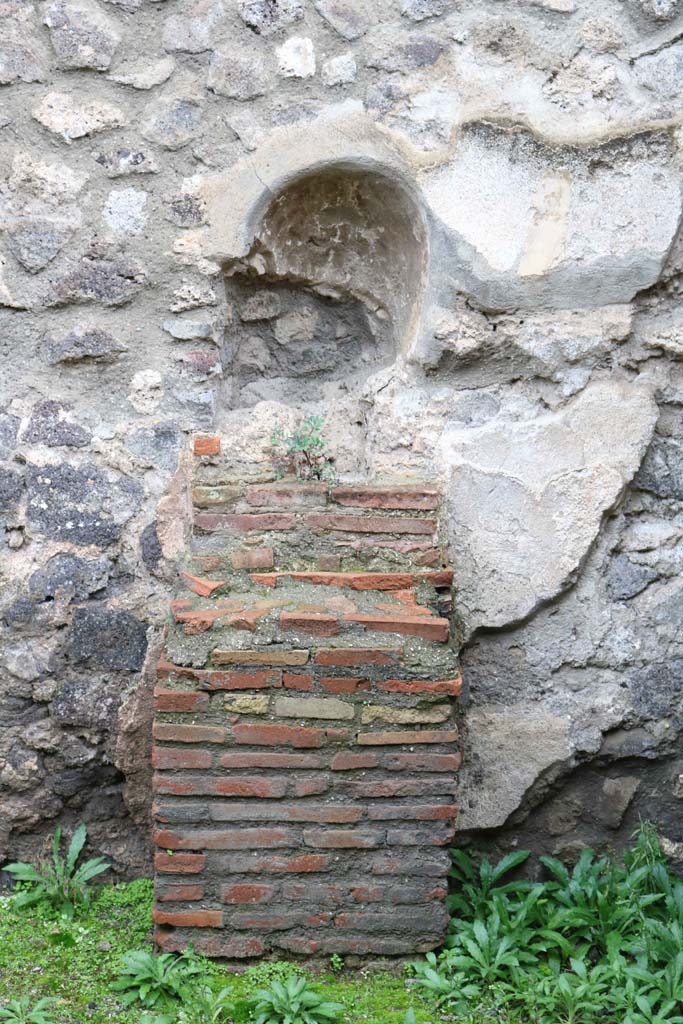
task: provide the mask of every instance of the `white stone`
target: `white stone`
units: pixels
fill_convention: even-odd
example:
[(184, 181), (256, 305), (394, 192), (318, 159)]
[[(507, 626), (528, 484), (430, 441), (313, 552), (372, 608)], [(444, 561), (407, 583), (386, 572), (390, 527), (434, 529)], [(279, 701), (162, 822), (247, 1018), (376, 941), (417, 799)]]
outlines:
[(135, 410), (144, 415), (152, 414), (158, 406), (162, 396), (162, 376), (158, 371), (149, 369), (137, 372), (130, 381), (128, 400)]
[(315, 74), (316, 66), (315, 52), (312, 40), (306, 37), (295, 36), (290, 38), (276, 50), (279, 70), (283, 77), (309, 78)]
[(186, 13), (170, 15), (165, 22), (163, 33), (163, 45), (166, 50), (194, 53), (200, 53), (214, 48), (216, 30), (225, 15), (221, 0), (199, 0), (191, 5), (185, 5)]
[(615, 381), (592, 384), (557, 412), (515, 421), (495, 421), (475, 430), (448, 426), (437, 448), (437, 463), (447, 468), (449, 475), (450, 536), (459, 554), (458, 589), (461, 614), (468, 630), (483, 626), (498, 627), (521, 620), (573, 582), (600, 528), (604, 514), (614, 507), (639, 466), (653, 432), (658, 410), (647, 387)]
[(140, 235), (144, 229), (148, 218), (146, 207), (148, 196), (147, 192), (132, 188), (113, 190), (109, 193), (103, 212), (103, 216), (115, 237), (125, 237), (129, 235)]
[(322, 66), (322, 80), (325, 85), (331, 87), (352, 83), (356, 79), (357, 73), (357, 64), (353, 53), (347, 53), (339, 55), (324, 62)]
[(167, 56), (156, 60), (135, 61), (121, 65), (107, 76), (111, 81), (140, 90), (148, 90), (167, 81), (175, 70), (175, 61), (173, 57)]
[(62, 137), (68, 142), (78, 138), (95, 134), (116, 127), (123, 126), (127, 121), (121, 109), (103, 101), (95, 100), (76, 100), (68, 94), (54, 91), (47, 94), (33, 111), (32, 116), (48, 130)]

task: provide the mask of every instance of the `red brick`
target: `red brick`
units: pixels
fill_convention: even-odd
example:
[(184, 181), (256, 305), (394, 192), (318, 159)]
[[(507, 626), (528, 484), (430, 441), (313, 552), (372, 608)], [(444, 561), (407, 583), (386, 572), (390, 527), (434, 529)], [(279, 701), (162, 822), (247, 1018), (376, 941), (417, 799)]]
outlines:
[(272, 547), (254, 547), (239, 550), (232, 552), (230, 556), (231, 564), (234, 570), (257, 569), (264, 569), (271, 568), (274, 563), (274, 555)]
[(314, 677), (311, 675), (284, 672), (283, 675), (283, 683), (286, 688), (309, 692), (313, 690), (314, 686)]
[(196, 594), (202, 597), (210, 597), (214, 591), (225, 585), (226, 580), (212, 580), (196, 576), (183, 572), (181, 575), (189, 589)]
[(220, 892), (220, 901), (224, 903), (239, 904), (249, 904), (258, 903), (271, 898), (276, 891), (274, 886), (270, 885), (243, 883), (236, 883), (222, 886)]
[(213, 663), (219, 665), (233, 664), (240, 665), (254, 664), (287, 667), (301, 666), (306, 664), (309, 659), (309, 651), (305, 649), (289, 649), (276, 645), (258, 650), (237, 650), (223, 651), (215, 649), (212, 653)]
[(280, 483), (261, 485), (254, 485), (247, 488), (246, 493), (246, 500), (251, 506), (268, 507), (276, 506), (295, 507), (306, 507), (317, 506), (326, 504), (328, 487), (325, 483), (310, 482), (293, 484)]
[(154, 833), (155, 845), (168, 850), (190, 850), (203, 849), (207, 850), (252, 849), (284, 847), (294, 847), (299, 845), (299, 833), (291, 829), (244, 828), (227, 830), (195, 830), (177, 833), (169, 830), (161, 830)]
[(156, 852), (154, 856), (154, 862), (155, 870), (159, 872), (178, 874), (197, 874), (201, 873), (205, 866), (206, 858), (205, 854), (183, 853), (177, 853), (173, 854), (162, 852)]
[(214, 936), (200, 935), (192, 935), (190, 940), (180, 931), (160, 928), (155, 929), (154, 936), (155, 945), (164, 952), (184, 952), (190, 941), (195, 951), (210, 957), (233, 958), (249, 958), (261, 956), (265, 951), (264, 943), (259, 939), (249, 936), (233, 936), (228, 933), (218, 934)]
[(358, 754), (347, 752), (342, 752), (335, 755), (331, 763), (331, 769), (334, 771), (343, 771), (361, 769), (370, 769), (379, 766), (379, 759), (376, 754), (366, 753)]
[(370, 688), (370, 682), (366, 678), (356, 677), (324, 677), (319, 680), (322, 689), (327, 692), (337, 694), (352, 694), (360, 690), (366, 689)]
[(455, 831), (454, 823), (446, 828), (442, 826), (437, 827), (433, 825), (429, 828), (415, 829), (397, 827), (388, 829), (386, 835), (386, 842), (388, 846), (413, 846), (417, 847), (438, 846), (447, 846), (452, 842)]
[(156, 688), (154, 692), (155, 710), (162, 712), (192, 712), (206, 707), (209, 698), (207, 694), (199, 692)]
[(154, 747), (152, 751), (152, 764), (154, 768), (161, 770), (186, 769), (207, 769), (212, 766), (213, 754), (209, 751), (178, 748), (168, 748)]
[(194, 454), (198, 456), (205, 455), (219, 455), (221, 444), (219, 436), (203, 436), (194, 438)]
[(435, 743), (451, 743), (457, 741), (459, 737), (457, 730), (405, 730), (401, 731), (387, 731), (364, 733), (360, 733), (357, 738), (358, 745), (378, 745)]
[(277, 688), (282, 687), (282, 675), (280, 671), (275, 669), (245, 672), (243, 671), (213, 671), (206, 673), (206, 685), (212, 689), (221, 690), (231, 690)]
[(459, 676), (455, 679), (436, 681), (412, 680), (399, 680), (395, 679), (378, 682), (377, 686), (384, 691), (398, 693), (407, 693), (446, 694), (455, 697), (461, 693), (462, 678)]
[(404, 753), (393, 753), (383, 755), (381, 759), (382, 766), (393, 771), (397, 770), (451, 772), (457, 771), (461, 767), (462, 756), (460, 752), (450, 754), (434, 754), (422, 753), (418, 754)]
[(383, 488), (342, 486), (332, 489), (331, 498), (340, 505), (384, 509), (395, 509), (434, 510), (438, 508), (439, 500), (439, 492), (432, 489), (421, 489), (410, 487)]
[(403, 652), (402, 647), (392, 648), (321, 648), (316, 651), (314, 659), (316, 664), (329, 667), (347, 667), (372, 665), (387, 666), (399, 659)]
[(253, 769), (268, 768), (317, 770), (324, 767), (324, 761), (318, 755), (308, 754), (274, 753), (263, 751), (257, 752), (244, 752), (226, 753), (221, 756), (221, 766), (230, 769)]
[(424, 535), (433, 534), (436, 529), (436, 521), (432, 519), (410, 518), (387, 516), (357, 516), (340, 514), (311, 513), (304, 515), (304, 522), (306, 526), (313, 529), (332, 530), (359, 533), (382, 533)]
[(196, 513), (194, 517), (194, 524), (198, 529), (208, 531), (225, 528), (231, 531), (242, 532), (261, 531), (259, 532), (286, 531), (293, 529), (295, 525), (295, 519), (292, 514), (284, 513)]
[(220, 928), (223, 924), (223, 912), (212, 910), (165, 911), (154, 908), (152, 917), (155, 924), (166, 925), (179, 927)]
[(269, 609), (258, 609), (234, 608), (234, 601), (226, 605), (221, 605), (217, 603), (215, 607), (191, 610), (175, 610), (174, 615), (175, 621), (185, 626), (184, 631), (186, 635), (197, 635), (207, 631), (220, 620), (221, 625), (253, 632), (260, 619)]
[(284, 912), (262, 911), (264, 912), (240, 913), (234, 913), (230, 920), (231, 926), (239, 929), (264, 930), (271, 932), (291, 928), (297, 925), (308, 924), (314, 926), (312, 921), (300, 913), (292, 912)]
[(446, 642), (449, 636), (449, 620), (442, 618), (423, 616), (413, 616), (401, 614), (393, 615), (384, 615), (349, 613), (343, 616), (344, 621), (364, 626), (370, 630), (395, 633), (403, 635), (416, 636), (435, 641)]
[(339, 623), (336, 616), (321, 613), (289, 612), (283, 611), (280, 615), (280, 626), (283, 630), (294, 631), (301, 631), (318, 636), (331, 636), (339, 632)]
[(334, 803), (324, 804), (316, 804), (309, 802), (294, 804), (279, 802), (275, 804), (263, 803), (257, 805), (244, 803), (229, 804), (225, 803), (212, 803), (211, 814), (214, 821), (254, 821), (312, 822), (338, 824), (347, 824), (359, 821), (363, 813), (362, 808), (356, 805), (347, 806)]
[(200, 682), (204, 680), (207, 674), (205, 670), (200, 670), (189, 667), (181, 666), (176, 665), (170, 662), (162, 655), (157, 663), (156, 674), (158, 678), (166, 678), (170, 677), (187, 678)]
[(356, 830), (310, 829), (303, 832), (304, 843), (308, 846), (326, 849), (372, 849), (378, 847), (383, 842), (383, 833), (378, 831)]
[(426, 581), (435, 587), (448, 587), (452, 584), (453, 573), (450, 569), (437, 572), (416, 573), (412, 572), (353, 572), (313, 571), (285, 571), (269, 573), (252, 573), (251, 578), (254, 583), (274, 588), (280, 580), (289, 580), (317, 585), (336, 587), (359, 591), (386, 591), (401, 592)]
[(225, 730), (219, 727), (211, 726), (194, 725), (154, 722), (152, 731), (154, 739), (163, 741), (189, 743), (211, 743), (220, 744), (225, 742)]
[(306, 874), (317, 873), (329, 870), (333, 864), (332, 859), (329, 855), (308, 853), (289, 857), (275, 855), (251, 858), (247, 863), (242, 863), (234, 869), (241, 873), (258, 873), (263, 875), (276, 874)]
[(242, 744), (289, 746), (297, 748), (318, 748), (322, 746), (325, 740), (325, 733), (319, 728), (273, 724), (262, 724), (240, 723), (232, 727), (232, 734), (236, 742)]
[(175, 776), (154, 775), (154, 789), (156, 793), (182, 796), (203, 795), (228, 796), (263, 799), (284, 797), (288, 783), (286, 778), (222, 778), (203, 775), (193, 776)]
[(408, 804), (396, 804), (390, 805), (382, 804), (368, 807), (368, 819), (373, 820), (380, 820), (399, 819), (423, 821), (441, 821), (456, 820), (458, 809), (456, 804), (422, 805)]
[(318, 775), (308, 778), (295, 778), (291, 784), (293, 793), (296, 797), (303, 797), (321, 794), (327, 792), (332, 784), (332, 780), (330, 776), (325, 776)]
[(164, 883), (163, 885), (155, 884), (155, 898), (157, 902), (189, 902), (204, 899), (205, 887), (203, 884), (180, 884)]

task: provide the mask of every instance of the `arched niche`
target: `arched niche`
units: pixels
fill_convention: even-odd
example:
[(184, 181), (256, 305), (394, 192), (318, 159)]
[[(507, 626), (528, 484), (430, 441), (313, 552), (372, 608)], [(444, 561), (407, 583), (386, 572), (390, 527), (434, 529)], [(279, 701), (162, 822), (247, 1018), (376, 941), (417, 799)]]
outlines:
[(414, 196), (394, 175), (348, 163), (332, 164), (297, 177), (269, 199), (256, 226), (248, 255), (225, 264), (226, 286), (234, 314), (226, 333), (233, 373), (230, 405), (250, 405), (259, 400), (276, 397), (288, 401), (320, 398), (322, 384), (336, 382), (342, 391), (357, 386), (372, 373), (394, 362), (409, 344), (416, 330), (427, 264), (428, 244), (423, 216)]

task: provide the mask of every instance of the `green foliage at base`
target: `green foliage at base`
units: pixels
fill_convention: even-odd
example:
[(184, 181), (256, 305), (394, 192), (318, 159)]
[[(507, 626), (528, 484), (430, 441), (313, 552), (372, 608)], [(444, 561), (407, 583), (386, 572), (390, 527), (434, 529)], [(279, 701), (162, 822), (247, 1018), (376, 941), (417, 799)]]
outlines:
[(198, 955), (154, 955), (151, 943), (152, 882), (145, 881), (95, 888), (90, 903), (77, 906), (78, 916), (56, 916), (53, 905), (45, 902), (21, 909), (11, 897), (0, 897), (0, 1020), (12, 1024), (220, 1024), (253, 1024), (259, 1018), (277, 1023), (299, 1018), (309, 1024), (488, 1024), (683, 1024), (683, 884), (669, 870), (653, 829), (644, 825), (622, 863), (585, 852), (572, 871), (553, 858), (544, 858), (545, 882), (510, 881), (511, 874), (529, 855), (515, 852), (495, 866), (454, 851), (452, 921), (445, 950), (414, 965), (408, 979), (370, 971), (347, 972), (337, 959), (327, 974), (318, 975), (296, 963), (261, 963), (237, 975)]
[(474, 1005), (487, 1003), (500, 1013), (517, 1015), (533, 1024), (683, 1024), (683, 884), (669, 870), (652, 827), (644, 825), (621, 863), (584, 851), (572, 871), (555, 858), (540, 858), (549, 879), (543, 882), (504, 881), (504, 877), (528, 858), (528, 852), (513, 853), (494, 867), (486, 859), (478, 865), (462, 851), (453, 851), (455, 894), (449, 899), (453, 917), (445, 950), (438, 956), (431, 954), (414, 968), (420, 989), (431, 996), (436, 1006), (463, 1015)]

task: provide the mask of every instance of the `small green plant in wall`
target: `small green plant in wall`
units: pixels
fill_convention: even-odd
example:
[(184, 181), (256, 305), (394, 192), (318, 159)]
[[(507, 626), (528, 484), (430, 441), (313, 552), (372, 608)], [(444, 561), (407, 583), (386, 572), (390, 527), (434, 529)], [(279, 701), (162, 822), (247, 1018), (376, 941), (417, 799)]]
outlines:
[(289, 432), (279, 427), (274, 430), (271, 436), (271, 444), (273, 464), (278, 479), (290, 474), (304, 481), (323, 481), (334, 483), (336, 479), (328, 442), (323, 434), (324, 420), (323, 416), (307, 415), (295, 429)]

